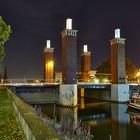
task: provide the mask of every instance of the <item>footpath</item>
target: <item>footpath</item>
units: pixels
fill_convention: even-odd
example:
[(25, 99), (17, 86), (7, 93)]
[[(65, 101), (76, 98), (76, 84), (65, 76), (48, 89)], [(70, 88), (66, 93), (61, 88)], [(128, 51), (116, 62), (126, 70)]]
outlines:
[(24, 140), (24, 137), (21, 130), (20, 129), (16, 121), (16, 118), (14, 112), (15, 112), (11, 102), (8, 95), (7, 90), (4, 88), (0, 87), (0, 140)]

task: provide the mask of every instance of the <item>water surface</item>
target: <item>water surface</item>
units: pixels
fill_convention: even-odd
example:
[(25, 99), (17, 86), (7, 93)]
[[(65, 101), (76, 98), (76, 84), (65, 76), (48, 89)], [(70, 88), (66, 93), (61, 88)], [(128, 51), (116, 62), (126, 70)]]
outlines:
[(58, 121), (61, 121), (61, 119), (69, 118), (77, 122), (80, 120), (83, 124), (88, 125), (90, 125), (91, 129), (91, 133), (94, 135), (95, 139), (102, 140), (139, 140), (140, 138), (140, 111), (139, 113), (132, 110), (128, 110), (126, 104), (120, 104), (105, 102), (98, 101), (91, 99), (80, 98), (78, 107), (73, 109), (69, 108), (59, 107), (55, 105), (42, 105), (41, 108), (43, 113), (52, 118), (56, 117)]

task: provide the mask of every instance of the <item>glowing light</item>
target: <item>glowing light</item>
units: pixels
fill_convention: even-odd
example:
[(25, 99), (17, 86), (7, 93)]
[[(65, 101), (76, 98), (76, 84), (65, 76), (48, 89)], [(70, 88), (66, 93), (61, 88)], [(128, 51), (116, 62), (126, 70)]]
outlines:
[(72, 19), (68, 18), (67, 20), (66, 18), (66, 29), (72, 29)]
[(35, 83), (40, 83), (40, 81), (39, 80), (35, 80)]
[(120, 38), (120, 29), (115, 29), (115, 38)]
[(81, 103), (80, 106), (82, 110), (83, 108), (84, 110), (85, 106), (84, 98), (81, 98)]
[(95, 78), (97, 79), (94, 79), (94, 83), (97, 84), (99, 83), (99, 79)]
[(86, 52), (88, 51), (88, 49), (87, 45), (84, 45), (83, 51)]
[(84, 88), (81, 88), (81, 97), (84, 97)]
[(54, 62), (53, 61), (49, 61), (47, 64), (49, 70), (53, 70)]
[(140, 72), (139, 69), (136, 75), (137, 79), (138, 77), (137, 81), (139, 84), (140, 80)]
[(103, 81), (104, 83), (108, 83), (110, 81), (108, 79), (104, 78)]
[(48, 48), (52, 47), (50, 45), (50, 40), (47, 40), (46, 43), (46, 47)]
[(138, 78), (140, 75), (140, 71), (138, 71), (136, 75)]

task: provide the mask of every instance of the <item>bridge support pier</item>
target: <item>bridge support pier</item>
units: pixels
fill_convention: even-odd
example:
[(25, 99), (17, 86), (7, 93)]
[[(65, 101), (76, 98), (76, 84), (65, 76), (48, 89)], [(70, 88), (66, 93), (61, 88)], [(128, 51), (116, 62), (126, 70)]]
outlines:
[(61, 84), (59, 87), (59, 91), (58, 96), (56, 100), (57, 104), (68, 107), (76, 107), (78, 105), (77, 90), (77, 84)]
[(129, 85), (127, 84), (112, 84), (111, 87), (111, 100), (117, 102), (125, 102), (129, 101)]
[(82, 88), (80, 90), (81, 97), (84, 97), (84, 90), (86, 89)]

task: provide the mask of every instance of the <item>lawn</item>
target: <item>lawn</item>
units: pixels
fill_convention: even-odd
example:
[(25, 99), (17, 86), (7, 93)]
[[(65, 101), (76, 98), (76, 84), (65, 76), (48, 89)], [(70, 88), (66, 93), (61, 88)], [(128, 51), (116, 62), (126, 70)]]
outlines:
[(2, 88), (0, 88), (0, 140), (23, 140), (23, 136), (21, 131), (18, 125), (17, 124), (14, 112), (14, 110), (10, 101), (8, 94), (6, 90)]

